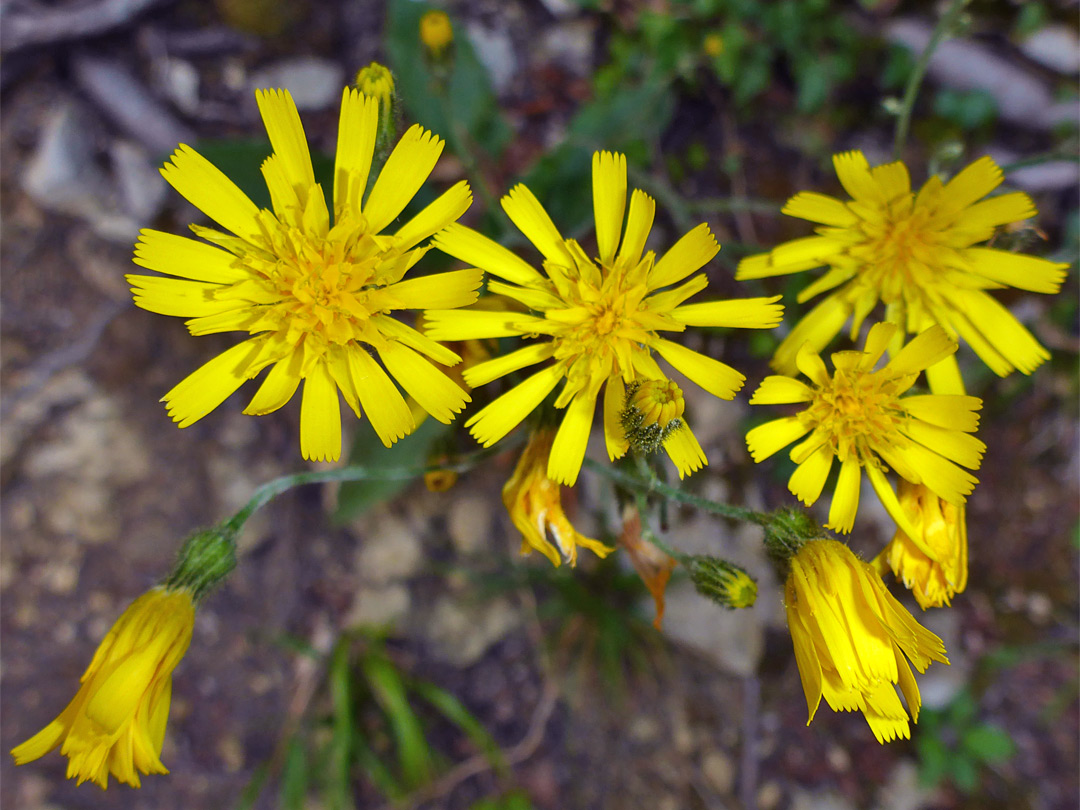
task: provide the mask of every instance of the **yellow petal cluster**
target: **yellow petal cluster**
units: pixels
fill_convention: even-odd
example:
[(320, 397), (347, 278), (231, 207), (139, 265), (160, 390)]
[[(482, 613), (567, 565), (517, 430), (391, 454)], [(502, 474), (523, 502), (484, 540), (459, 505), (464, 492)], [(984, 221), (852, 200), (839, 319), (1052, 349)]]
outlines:
[(184, 589), (170, 590), (160, 587), (147, 592), (129, 606), (102, 641), (81, 680), (81, 686), (73, 700), (53, 722), (11, 752), (18, 765), (37, 759), (60, 745), (62, 754), (69, 758), (67, 776), (81, 783), (88, 780), (106, 789), (110, 774), (121, 782), (140, 787), (139, 774), (169, 773), (160, 760), (171, 697), (172, 673), (189, 646), (194, 622), (194, 607), (190, 593)]
[(470, 397), (433, 365), (458, 363), (458, 356), (393, 316), (396, 311), (468, 305), (476, 300), (482, 272), (471, 269), (406, 279), (406, 274), (429, 249), (419, 244), (465, 213), (472, 200), (467, 183), (462, 180), (390, 233), (384, 233), (424, 184), (442, 152), (443, 141), (415, 125), (399, 140), (365, 197), (378, 130), (379, 107), (377, 99), (347, 87), (341, 105), (331, 211), (321, 185), (316, 182), (308, 147), (296, 107), (286, 90), (257, 91), (256, 97), (274, 152), (261, 165), (274, 210), (259, 209), (234, 183), (192, 148), (181, 144), (161, 173), (179, 193), (226, 230), (191, 226), (202, 241), (145, 229), (135, 249), (135, 263), (169, 277), (129, 275), (137, 305), (154, 313), (184, 317), (192, 335), (237, 331), (251, 335), (202, 366), (163, 396), (171, 416), (183, 428), (209, 414), (246, 381), (268, 371), (244, 413), (266, 414), (287, 404), (303, 381), (300, 442), (304, 459), (337, 460), (341, 447), (340, 394), (358, 417), (364, 412), (386, 446), (415, 430), (415, 421), (395, 381), (436, 419), (449, 423)]
[[(987, 198), (1003, 181), (1002, 171), (989, 156), (976, 160), (946, 183), (934, 175), (915, 193), (911, 188), (908, 170), (901, 161), (871, 168), (861, 151), (834, 155), (833, 162), (838, 178), (851, 199), (846, 201), (815, 192), (799, 192), (786, 203), (783, 213), (820, 224), (815, 235), (783, 243), (769, 252), (745, 258), (737, 269), (738, 280), (791, 274), (826, 266), (828, 271), (800, 292), (799, 302), (832, 291), (797, 324), (775, 353), (774, 367), (786, 374), (794, 374), (796, 355), (805, 342), (820, 352), (850, 319), (852, 340), (879, 300), (886, 305), (886, 317), (908, 334), (920, 333), (939, 323), (952, 337), (963, 339), (996, 374), (1003, 376), (1016, 369), (1028, 374), (1050, 356), (1025, 327), (986, 291), (1009, 286), (1038, 293), (1057, 293), (1068, 265), (981, 245), (993, 237), (997, 229), (1033, 217), (1037, 212), (1028, 194), (1013, 192)], [(939, 373), (957, 379), (955, 363), (947, 363)]]
[(944, 501), (961, 506), (978, 480), (961, 467), (978, 469), (986, 445), (970, 434), (976, 431), (981, 400), (970, 396), (929, 394), (903, 397), (923, 370), (951, 355), (957, 347), (940, 326), (932, 327), (905, 344), (881, 369), (874, 368), (899, 332), (893, 324), (885, 322), (872, 326), (863, 351), (845, 351), (832, 354), (835, 371), (831, 376), (815, 348), (805, 343), (795, 359), (799, 371), (810, 380), (810, 385), (788, 376), (767, 376), (751, 399), (751, 404), (806, 403), (804, 410), (751, 429), (746, 438), (751, 455), (758, 463), (795, 441), (807, 437), (790, 451), (790, 458), (798, 465), (788, 487), (808, 507), (820, 497), (835, 459), (841, 466), (826, 526), (841, 532), (851, 531), (856, 513), (863, 469), (895, 523), (917, 544), (922, 542), (885, 475), (887, 467), (912, 484), (923, 484)]
[[(965, 591), (968, 574), (968, 549), (965, 506), (953, 504), (939, 497), (926, 487), (901, 480), (898, 487), (898, 498), (901, 507), (908, 516), (910, 527), (919, 533), (916, 543), (900, 528), (882, 554), (883, 561), (912, 593), (922, 609), (949, 605), (952, 595)], [(930, 556), (923, 549), (930, 551)]]
[[(629, 448), (619, 420), (628, 382), (669, 379), (654, 354), (717, 398), (732, 399), (746, 378), (730, 366), (660, 336), (662, 332), (679, 333), (692, 326), (773, 328), (783, 316), (778, 297), (692, 303), (684, 302), (707, 287), (707, 275), (698, 272), (720, 249), (705, 223), (691, 230), (660, 258), (645, 248), (656, 210), (653, 199), (638, 189), (628, 197), (625, 155), (597, 151), (591, 164), (597, 251), (591, 255), (576, 240), (564, 238), (532, 192), (520, 184), (501, 200), (504, 211), (542, 255), (542, 271), (478, 232), (457, 224), (446, 228), (432, 241), (439, 249), (496, 277), (488, 283), (488, 291), (520, 303), (529, 313), (517, 309), (461, 310), (435, 309), (426, 313), (428, 336), (440, 340), (519, 337), (527, 341), (523, 347), (466, 371), (465, 379), (473, 388), (541, 363), (541, 368), (470, 418), (467, 424), (476, 439), (487, 447), (506, 436), (562, 382), (554, 406), (565, 411), (549, 461), (548, 475), (556, 482), (572, 486), (579, 474), (598, 401), (603, 396), (604, 434), (610, 459), (621, 457)], [(691, 429), (677, 430), (665, 447), (683, 477), (708, 462)]]
[(547, 470), (555, 435), (552, 430), (540, 429), (533, 434), (521, 456), (512, 475), (503, 488), (502, 498), (514, 524), (523, 536), (521, 554), (528, 554), (533, 550), (541, 552), (557, 567), (564, 560), (572, 566), (576, 566), (578, 546), (585, 547), (602, 558), (615, 549), (579, 533), (564, 512), (562, 505), (562, 486), (548, 477)]
[(449, 17), (445, 12), (438, 10), (432, 10), (427, 12), (421, 17), (419, 25), (419, 33), (421, 41), (433, 57), (438, 59), (453, 42), (453, 28)]
[[(846, 545), (826, 538), (808, 541), (790, 560), (791, 569), (785, 585), (785, 606), (797, 663), (809, 710), (808, 724), (812, 721), (822, 698), (836, 711), (862, 711), (879, 743), (910, 736), (909, 718), (916, 723), (921, 703), (919, 689), (907, 660), (921, 673), (934, 661), (948, 664), (942, 640), (919, 624), (888, 591), (874, 568), (858, 559)], [(898, 685), (908, 706), (906, 712), (894, 686)]]

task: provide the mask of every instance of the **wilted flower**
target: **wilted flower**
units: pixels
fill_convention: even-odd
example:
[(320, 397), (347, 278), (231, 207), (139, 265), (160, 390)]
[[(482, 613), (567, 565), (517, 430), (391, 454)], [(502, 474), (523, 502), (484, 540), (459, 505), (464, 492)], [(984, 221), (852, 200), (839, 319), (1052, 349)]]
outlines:
[(571, 566), (576, 565), (578, 546), (583, 546), (603, 558), (614, 549), (598, 541), (584, 536), (577, 531), (562, 508), (562, 486), (547, 476), (548, 463), (554, 439), (554, 431), (541, 428), (532, 435), (512, 475), (503, 488), (502, 498), (514, 524), (523, 535), (522, 555), (536, 550), (548, 557), (555, 566), (559, 566), (564, 558)]
[[(899, 504), (909, 518), (910, 526), (920, 533), (917, 546), (900, 528), (882, 554), (884, 560), (896, 575), (912, 593), (922, 608), (949, 605), (952, 595), (965, 591), (968, 574), (968, 549), (965, 506), (953, 504), (937, 496), (924, 485), (917, 485), (901, 480), (898, 489)], [(933, 552), (932, 557), (923, 552), (923, 548)]]
[(191, 639), (195, 612), (191, 592), (185, 588), (155, 587), (129, 606), (100, 644), (73, 700), (50, 725), (11, 751), (18, 765), (34, 760), (60, 745), (62, 754), (69, 758), (67, 776), (81, 783), (89, 780), (106, 789), (110, 772), (117, 780), (139, 788), (139, 774), (169, 773), (160, 760), (171, 697), (172, 673), (187, 649)]
[[(933, 660), (948, 664), (942, 640), (919, 624), (888, 591), (874, 568), (858, 559), (844, 544), (826, 538), (808, 541), (790, 560), (790, 573), (785, 584), (785, 606), (797, 662), (809, 710), (808, 724), (812, 721), (822, 697), (836, 711), (861, 710), (879, 743), (910, 736), (909, 720), (917, 722), (922, 699), (905, 655), (921, 674)], [(907, 704), (906, 712), (895, 690), (898, 684)]]

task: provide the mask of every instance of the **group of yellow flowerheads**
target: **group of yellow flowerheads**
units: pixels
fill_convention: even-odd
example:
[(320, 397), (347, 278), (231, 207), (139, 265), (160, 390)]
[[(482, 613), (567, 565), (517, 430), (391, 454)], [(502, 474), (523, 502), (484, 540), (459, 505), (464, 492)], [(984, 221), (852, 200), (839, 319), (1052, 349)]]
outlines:
[[(708, 464), (693, 431), (680, 387), (668, 369), (720, 399), (733, 399), (745, 375), (715, 357), (690, 349), (676, 336), (694, 327), (773, 329), (783, 320), (779, 297), (701, 301), (718, 243), (704, 222), (660, 252), (649, 242), (657, 205), (646, 192), (628, 189), (625, 156), (597, 151), (591, 164), (596, 241), (565, 238), (529, 188), (517, 184), (501, 201), (506, 216), (536, 249), (517, 253), (459, 222), (472, 203), (469, 184), (461, 180), (403, 222), (402, 214), (437, 165), (444, 141), (417, 125), (405, 131), (372, 179), (382, 110), (378, 95), (347, 87), (342, 98), (332, 190), (317, 184), (299, 114), (287, 90), (260, 90), (255, 96), (274, 151), (261, 165), (273, 208), (262, 209), (196, 150), (181, 144), (161, 172), (174, 189), (217, 224), (191, 227), (195, 238), (144, 229), (135, 248), (135, 263), (159, 275), (128, 275), (138, 307), (183, 319), (192, 335), (239, 331), (246, 337), (196, 370), (162, 397), (170, 416), (183, 428), (208, 415), (250, 379), (262, 378), (243, 412), (261, 416), (283, 407), (301, 387), (300, 452), (306, 460), (337, 461), (342, 447), (341, 400), (390, 447), (429, 416), (447, 424), (471, 401), (470, 391), (511, 377), (514, 382), (464, 422), (479, 443), (491, 447), (542, 410), (549, 416), (535, 429), (503, 494), (511, 518), (523, 536), (522, 550), (575, 564), (579, 546), (603, 556), (612, 549), (577, 532), (561, 505), (561, 488), (576, 484), (599, 408), (606, 454), (612, 461), (639, 449), (642, 435), (667, 453), (682, 478)], [(844, 534), (852, 531), (864, 474), (898, 528), (892, 542), (870, 563), (824, 533), (796, 544), (782, 562), (788, 622), (811, 719), (823, 697), (834, 710), (861, 710), (879, 742), (907, 736), (921, 703), (911, 664), (922, 673), (932, 661), (947, 663), (944, 646), (887, 590), (881, 575), (890, 568), (924, 609), (948, 604), (968, 578), (965, 509), (985, 447), (975, 435), (981, 401), (966, 394), (954, 355), (960, 339), (997, 374), (1033, 371), (1049, 354), (988, 291), (1008, 287), (1048, 294), (1059, 290), (1066, 266), (986, 245), (999, 229), (1036, 214), (1029, 196), (1016, 192), (989, 196), (1004, 179), (991, 158), (978, 159), (946, 183), (933, 176), (915, 193), (903, 162), (872, 167), (859, 151), (832, 159), (847, 200), (805, 191), (788, 200), (783, 213), (816, 223), (815, 233), (740, 262), (736, 278), (753, 279), (827, 268), (797, 299), (828, 294), (786, 334), (750, 404), (792, 406), (745, 437), (757, 463), (785, 448), (797, 466), (788, 487), (808, 507), (820, 499), (834, 464), (840, 465), (825, 527)], [(12, 752), (20, 765), (58, 746), (69, 759), (68, 776), (106, 786), (109, 776), (138, 787), (140, 774), (167, 772), (160, 760), (174, 669), (190, 642), (198, 589), (171, 581), (134, 601), (101, 644), (75, 698), (54, 722)], [(462, 268), (421, 276), (413, 270), (432, 249), (460, 260)], [(820, 354), (844, 328), (856, 347), (831, 354), (831, 370)], [(882, 303), (885, 317), (859, 337)], [(473, 361), (461, 373), (459, 350)]]

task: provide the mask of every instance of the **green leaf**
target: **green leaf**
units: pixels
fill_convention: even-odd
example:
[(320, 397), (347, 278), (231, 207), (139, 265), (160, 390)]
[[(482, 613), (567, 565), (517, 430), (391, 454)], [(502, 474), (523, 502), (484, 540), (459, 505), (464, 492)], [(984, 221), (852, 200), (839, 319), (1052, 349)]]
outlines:
[(302, 743), (295, 737), (289, 741), (286, 753), (282, 778), (282, 790), (281, 805), (284, 810), (303, 810), (308, 787), (308, 770), (306, 753)]
[(489, 156), (497, 157), (508, 143), (512, 133), (499, 110), (487, 71), (478, 59), (462, 26), (454, 24), (455, 34), (448, 75), (442, 88), (427, 59), (424, 47), (419, 38), (419, 22), (421, 17), (436, 6), (410, 0), (392, 0), (389, 5), (386, 30), (386, 49), (395, 80), (397, 92), (412, 119), (455, 144), (455, 135), (469, 140)]
[(1004, 762), (1011, 758), (1015, 752), (1015, 746), (1009, 734), (1003, 729), (997, 726), (989, 724), (982, 724), (969, 729), (963, 734), (962, 745), (978, 759), (991, 764)]
[(395, 741), (403, 782), (411, 789), (415, 789), (431, 780), (433, 772), (432, 753), (420, 722), (409, 703), (401, 673), (388, 658), (376, 653), (370, 653), (363, 658), (361, 665), (366, 679), (376, 700), (389, 720), (391, 733)]
[(329, 745), (330, 762), (329, 791), (326, 804), (335, 810), (345, 810), (352, 806), (350, 783), (350, 766), (353, 750), (353, 728), (352, 689), (349, 665), (350, 649), (348, 640), (340, 640), (332, 652), (328, 671), (333, 718), (332, 735)]
[(919, 775), (919, 780), (922, 785), (928, 787), (935, 786), (941, 782), (946, 773), (950, 754), (944, 744), (938, 737), (923, 733), (916, 736), (915, 745), (920, 760)]
[[(435, 442), (446, 435), (453, 428), (429, 417), (411, 434), (398, 441), (390, 448), (385, 447), (366, 419), (361, 421), (357, 427), (354, 442), (349, 455), (350, 463), (359, 464), (372, 470), (420, 467), (425, 463)], [(367, 480), (342, 483), (340, 488), (337, 509), (334, 515), (335, 522), (341, 523), (352, 519), (379, 503), (389, 500), (409, 485), (413, 479), (394, 479), (373, 477)]]
[(508, 768), (497, 743), (485, 727), (455, 696), (431, 683), (420, 681), (412, 683), (412, 690), (426, 701), (449, 721), (459, 728), (487, 757), (494, 770), (506, 777), (509, 773)]
[(972, 794), (977, 788), (979, 784), (979, 774), (975, 763), (967, 757), (954, 755), (950, 762), (950, 774), (951, 780), (958, 790), (965, 794)]

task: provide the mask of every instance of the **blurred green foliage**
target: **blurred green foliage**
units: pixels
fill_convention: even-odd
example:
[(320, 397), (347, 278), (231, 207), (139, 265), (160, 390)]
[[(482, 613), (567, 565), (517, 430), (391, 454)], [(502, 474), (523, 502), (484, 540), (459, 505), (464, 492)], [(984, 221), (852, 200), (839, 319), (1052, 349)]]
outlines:
[(961, 691), (949, 705), (940, 710), (923, 709), (916, 727), (915, 747), (919, 757), (920, 779), (925, 786), (934, 786), (949, 781), (963, 794), (973, 794), (978, 790), (984, 768), (1009, 761), (1015, 752), (1015, 747), (1009, 734), (998, 725), (981, 721), (976, 700), (967, 689)]
[[(298, 640), (287, 640), (287, 647), (324, 665), (326, 676), (300, 726), (286, 742), (280, 768), (280, 806), (285, 810), (304, 810), (314, 801), (329, 810), (346, 810), (355, 806), (354, 799), (363, 783), (391, 801), (400, 800), (431, 784), (449, 765), (447, 757), (433, 743), (434, 736), (447, 736), (447, 728), (466, 739), (490, 761), (491, 768), (504, 778), (509, 774), (500, 749), (486, 728), (454, 695), (429, 681), (414, 676), (398, 663), (380, 632), (358, 632), (342, 636), (325, 656)], [(252, 808), (267, 783), (270, 765), (259, 770), (234, 810)], [(517, 793), (495, 799), (486, 807), (528, 810), (528, 800)]]

